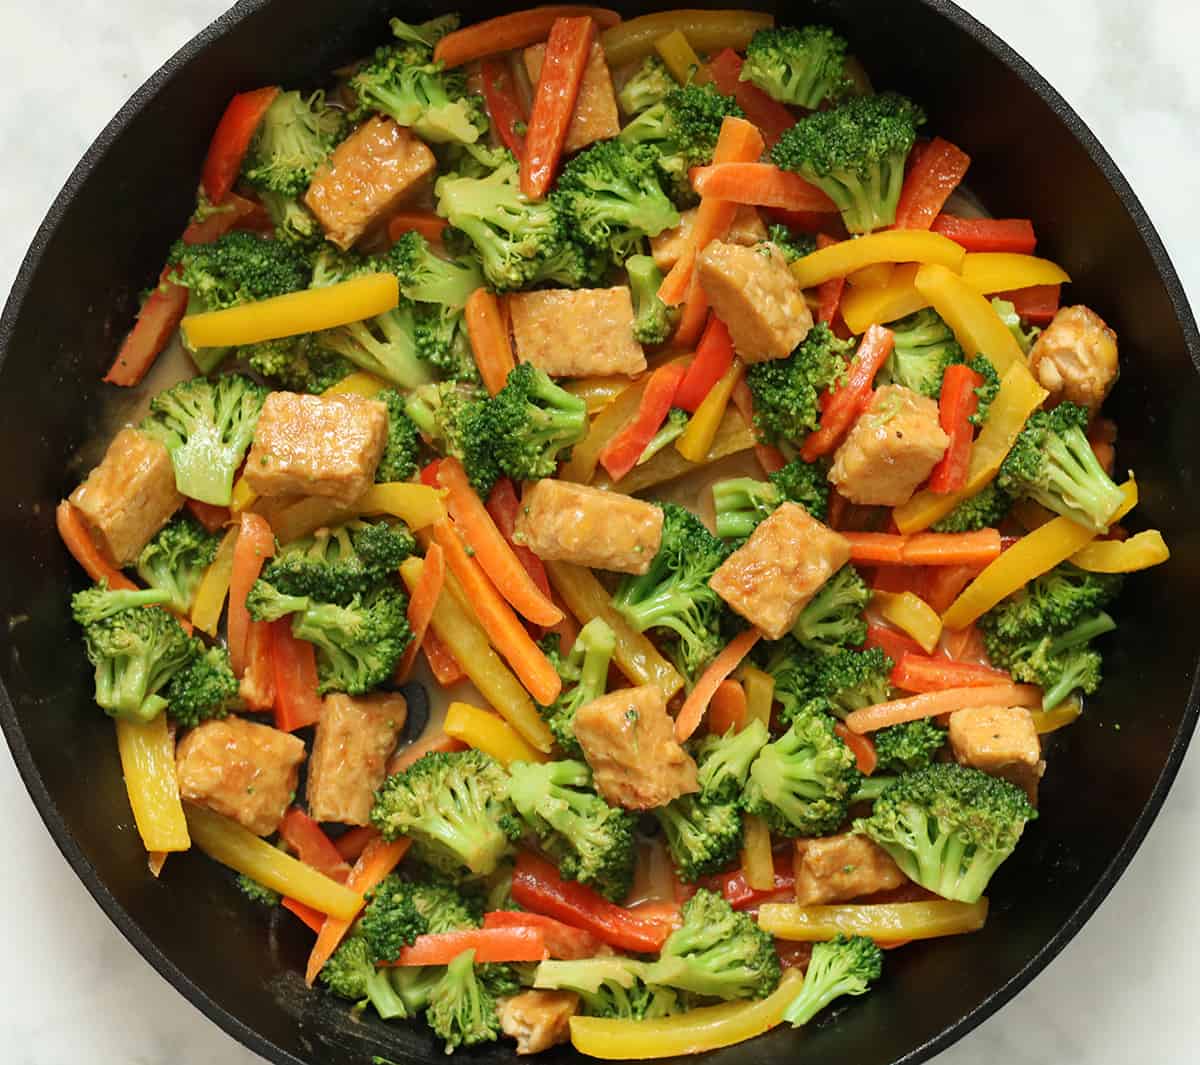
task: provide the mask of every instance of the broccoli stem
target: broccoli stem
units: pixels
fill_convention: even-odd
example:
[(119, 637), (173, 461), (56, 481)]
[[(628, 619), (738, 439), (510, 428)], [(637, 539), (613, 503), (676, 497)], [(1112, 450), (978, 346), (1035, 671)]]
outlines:
[(393, 986), (387, 969), (376, 969), (366, 978), (365, 987), (367, 998), (381, 1018), (385, 1020), (407, 1018), (409, 1014), (404, 1002)]
[(779, 503), (779, 491), (773, 484), (750, 477), (741, 477), (718, 482), (712, 488), (716, 512), (716, 531), (718, 536), (727, 539), (738, 539), (748, 537), (767, 513)]
[(1110, 479), (1081, 429), (1073, 428), (1060, 434), (1054, 434), (1046, 443), (1048, 491), (1034, 492), (1039, 502), (1057, 511), (1062, 510), (1056, 495), (1071, 508), (1081, 513), (1097, 531), (1105, 531), (1112, 516), (1124, 500), (1123, 491)]
[[(1052, 640), (1047, 647), (1046, 657), (1053, 659), (1066, 652), (1082, 647), (1096, 637), (1112, 631), (1117, 627), (1113, 618), (1104, 611), (1085, 619), (1070, 630)], [(1087, 669), (1086, 657), (1078, 656), (1063, 671), (1055, 684), (1043, 692), (1043, 710), (1052, 709), (1065, 700), (1079, 685), (1080, 678)]]

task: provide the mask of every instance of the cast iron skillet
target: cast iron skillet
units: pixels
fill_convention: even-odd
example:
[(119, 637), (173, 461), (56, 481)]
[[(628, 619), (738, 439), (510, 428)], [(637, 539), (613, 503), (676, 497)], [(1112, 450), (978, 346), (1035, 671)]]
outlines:
[[(288, 917), (268, 923), (237, 897), (226, 873), (198, 854), (171, 858), (160, 881), (150, 878), (126, 802), (110, 724), (92, 705), (90, 674), (66, 602), (81, 578), (54, 535), (53, 507), (79, 479), (71, 457), (94, 430), (100, 375), (190, 211), (205, 146), (223, 105), (235, 91), (274, 82), (300, 86), (379, 42), (396, 7), (381, 0), (245, 0), (173, 57), (125, 106), (78, 165), (35, 238), (0, 323), (0, 510), (5, 559), (0, 598), (0, 720), (34, 801), (61, 849), (105, 912), (156, 969), (230, 1034), (279, 1065), (361, 1065), (377, 1053), (398, 1061), (441, 1060), (440, 1050), (422, 1027), (351, 1021), (343, 1004), (305, 990), (300, 979), (310, 935)], [(829, 0), (787, 8), (787, 22), (820, 17), (843, 27), (879, 87), (898, 87), (929, 108), (932, 129), (962, 145), (973, 157), (971, 183), (996, 215), (1035, 218), (1042, 252), (1065, 265), (1076, 279), (1069, 296), (1097, 308), (1122, 337), (1122, 377), (1112, 409), (1122, 428), (1118, 460), (1137, 469), (1142, 497), (1136, 520), (1162, 529), (1172, 547), (1172, 562), (1132, 581), (1118, 608), (1121, 629), (1107, 651), (1108, 680), (1082, 724), (1052, 738), (1040, 818), (992, 883), (992, 915), (983, 933), (894, 953), (880, 988), (799, 1034), (782, 1030), (716, 1059), (889, 1065), (925, 1060), (973, 1028), (1033, 978), (1082, 926), (1125, 868), (1160, 807), (1196, 722), (1197, 628), (1182, 622), (1200, 596), (1197, 496), (1200, 335), (1160, 240), (1121, 173), (1068, 105), (1013, 51), (947, 0)], [(511, 1043), (467, 1054), (473, 1059), (508, 1060)], [(497, 13), (494, 5), (459, 4), (467, 21)], [(433, 6), (412, 4), (401, 12), (414, 21), (437, 13)], [(542, 1059), (551, 1065), (574, 1057), (561, 1047)]]

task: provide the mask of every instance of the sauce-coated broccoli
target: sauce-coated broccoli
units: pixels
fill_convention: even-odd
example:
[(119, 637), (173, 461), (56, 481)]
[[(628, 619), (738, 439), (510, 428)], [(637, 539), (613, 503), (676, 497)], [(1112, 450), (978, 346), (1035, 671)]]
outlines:
[(221, 533), (210, 533), (192, 517), (178, 516), (161, 529), (140, 553), (136, 565), (138, 574), (149, 587), (165, 591), (168, 596), (167, 602), (175, 612), (184, 615), (189, 614), (196, 590), (207, 568), (212, 561), (221, 539)]
[(553, 705), (539, 708), (562, 750), (572, 758), (582, 758), (582, 750), (574, 732), (574, 719), (577, 709), (605, 693), (609, 666), (615, 647), (615, 636), (611, 628), (602, 618), (597, 617), (590, 620), (580, 631), (568, 656), (559, 653), (559, 634), (549, 634), (542, 642), (542, 648), (555, 667), (564, 683), (562, 690)]
[(775, 27), (756, 31), (747, 48), (740, 79), (754, 84), (773, 98), (786, 104), (814, 110), (826, 101), (838, 99), (849, 91), (851, 84), (845, 73), (847, 41), (828, 27), (811, 25), (803, 27)]
[(669, 854), (680, 877), (687, 882), (694, 882), (704, 876), (721, 871), (737, 861), (743, 838), (743, 827), (741, 811), (736, 801), (713, 802), (691, 795), (682, 795), (664, 806), (655, 808), (653, 812), (663, 830)]
[(832, 940), (815, 944), (800, 992), (785, 1009), (783, 1018), (794, 1027), (803, 1026), (836, 999), (844, 995), (857, 996), (866, 993), (882, 973), (883, 953), (873, 940), (862, 936), (847, 937), (840, 934)]

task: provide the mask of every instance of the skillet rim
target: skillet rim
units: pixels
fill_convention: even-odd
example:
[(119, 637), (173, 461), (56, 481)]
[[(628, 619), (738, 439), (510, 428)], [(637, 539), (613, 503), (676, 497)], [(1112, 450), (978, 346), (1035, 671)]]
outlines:
[[(119, 903), (75, 841), (36, 767), (7, 692), (0, 682), (0, 724), (21, 777), (38, 812), (62, 854), (102, 910), (139, 954), (191, 1004), (242, 1045), (277, 1065), (308, 1065), (229, 1013), (178, 968)], [(1123, 844), (1080, 904), (1048, 942), (1008, 980), (950, 1026), (897, 1060), (893, 1065), (918, 1065), (958, 1041), (1003, 1007), (1057, 957), (1106, 898), (1146, 838), (1175, 779), (1200, 716), (1200, 662), (1193, 673), (1186, 709), (1154, 788)], [(1052, 110), (1108, 182), (1136, 227), (1169, 298), (1194, 367), (1200, 372), (1200, 332), (1180, 279), (1154, 223), (1123, 173), (1083, 119), (1033, 66), (989, 28), (950, 0), (917, 0), (987, 49)], [(0, 320), (0, 362), (2, 366), (27, 293), (71, 200), (88, 180), (95, 165), (136, 116), (171, 78), (216, 40), (276, 0), (241, 0), (188, 41), (137, 89), (93, 141), (64, 184), (39, 227), (19, 268)]]

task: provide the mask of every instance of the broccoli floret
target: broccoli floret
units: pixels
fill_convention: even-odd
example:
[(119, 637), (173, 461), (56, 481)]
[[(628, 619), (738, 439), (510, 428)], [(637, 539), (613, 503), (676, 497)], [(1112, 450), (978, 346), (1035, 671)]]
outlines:
[(844, 995), (857, 996), (866, 993), (882, 973), (883, 953), (873, 940), (862, 936), (847, 937), (839, 934), (835, 939), (815, 944), (800, 992), (785, 1009), (783, 1018), (794, 1027), (804, 1026), (818, 1013), (836, 999)]
[(318, 250), (324, 241), (324, 230), (318, 219), (303, 202), (266, 189), (260, 189), (258, 195), (273, 225), (275, 239), (289, 245), (305, 255)]
[(496, 998), (480, 978), (474, 965), (475, 949), (470, 949), (460, 954), (447, 966), (444, 974), (431, 991), (426, 1019), (432, 1029), (445, 1042), (447, 1054), (459, 1046), (472, 1046), (498, 1040), (500, 1027)]
[(974, 390), (978, 399), (977, 408), (974, 414), (968, 419), (973, 426), (982, 426), (986, 420), (992, 403), (998, 394), (1000, 386), (1000, 377), (991, 361), (981, 352), (968, 362), (968, 367), (983, 378), (983, 383)]
[(417, 936), (425, 934), (430, 930), (428, 921), (418, 908), (414, 896), (415, 886), (393, 875), (386, 878), (369, 894), (367, 903), (358, 922), (357, 931), (365, 941), (371, 960), (376, 964), (396, 960), (403, 948), (411, 945)]
[(556, 861), (562, 876), (591, 886), (613, 902), (623, 900), (631, 887), (636, 851), (634, 837), (635, 819), (628, 811), (611, 806), (592, 789), (591, 772), (585, 763), (578, 761), (559, 761), (546, 763), (513, 762), (510, 766), (509, 797), (521, 818), (538, 837), (541, 847)]
[(690, 185), (689, 169), (712, 163), (713, 153), (723, 120), (728, 116), (743, 117), (743, 112), (732, 97), (720, 94), (713, 85), (690, 85), (671, 88), (661, 101), (644, 110), (620, 131), (619, 140), (629, 146), (651, 145), (657, 154), (657, 165), (672, 189), (672, 199), (681, 204), (693, 203), (696, 197)]
[(1041, 332), (1040, 328), (1034, 327), (1025, 329), (1013, 303), (994, 296), (991, 301), (992, 307), (1013, 335), (1024, 354), (1028, 355)]
[(1043, 709), (1052, 709), (1078, 689), (1089, 695), (1097, 690), (1101, 681), (1102, 656), (1088, 645), (1091, 640), (1116, 628), (1116, 624), (1108, 613), (1100, 612), (1084, 618), (1066, 631), (1057, 635), (1045, 635), (1020, 643), (1011, 642), (993, 632), (985, 632), (985, 646), (993, 663), (1009, 672), (1015, 680), (1038, 684), (1043, 688)]
[[(774, 700), (780, 703), (780, 720), (786, 723), (807, 710), (828, 711), (828, 705), (821, 697), (816, 681), (821, 655), (800, 646), (793, 637), (788, 636), (778, 641), (769, 642), (761, 641), (753, 654), (761, 668), (774, 679)], [(808, 705), (815, 700), (815, 706)]]
[(638, 254), (626, 259), (624, 265), (628, 277), (635, 316), (633, 330), (635, 339), (643, 344), (651, 345), (664, 343), (674, 330), (676, 315), (658, 296), (658, 290), (662, 283), (664, 276), (651, 255)]
[(419, 24), (407, 23), (398, 18), (389, 19), (389, 26), (393, 34), (398, 40), (418, 45), (427, 50), (430, 58), (434, 47), (442, 38), (459, 28), (461, 20), (457, 12), (440, 15)]
[(632, 117), (662, 101), (677, 84), (660, 58), (655, 55), (649, 55), (644, 58), (641, 66), (629, 78), (619, 91), (617, 99), (623, 114)]
[(574, 732), (574, 718), (577, 710), (606, 692), (609, 665), (615, 648), (615, 636), (612, 629), (602, 618), (596, 617), (587, 622), (580, 631), (567, 657), (560, 655), (558, 634), (551, 634), (543, 640), (542, 646), (564, 682), (562, 690), (553, 704), (539, 709), (564, 753), (573, 758), (582, 758), (583, 753)]
[(645, 974), (647, 983), (665, 985), (702, 995), (726, 999), (765, 998), (776, 988), (782, 974), (772, 938), (760, 929), (751, 916), (735, 911), (721, 895), (701, 888), (682, 908), (682, 925), (671, 934), (664, 944), (659, 959), (647, 966)]
[(478, 898), (464, 894), (451, 884), (435, 879), (427, 882), (411, 882), (408, 888), (415, 907), (427, 923), (429, 934), (439, 934), (479, 927), (482, 921), (482, 905)]
[(652, 811), (664, 832), (668, 851), (679, 875), (687, 882), (694, 882), (704, 876), (721, 871), (737, 861), (743, 838), (743, 826), (741, 812), (736, 802), (710, 802), (692, 795), (683, 795)]
[(155, 396), (150, 405), (150, 414), (140, 425), (141, 430), (159, 441), (167, 448), (173, 464), (177, 489), (185, 496), (218, 506), (229, 506), (234, 477), (250, 446), (268, 390), (243, 375), (225, 375), (215, 379), (197, 378), (186, 380)]
[(1001, 466), (997, 479), (1000, 488), (1017, 497), (1030, 498), (1051, 510), (1098, 532), (1105, 532), (1111, 519), (1124, 500), (1123, 492), (1109, 477), (1097, 459), (1086, 436), (1089, 415), (1087, 408), (1063, 401), (1051, 411), (1038, 411), (1032, 414)]
[(815, 693), (827, 700), (832, 710), (838, 717), (888, 699), (890, 692), (890, 676), (894, 663), (881, 648), (873, 647), (862, 650), (845, 648), (821, 656), (813, 667), (812, 682)]
[(766, 441), (798, 444), (820, 424), (819, 397), (822, 391), (842, 378), (846, 372), (848, 356), (854, 342), (839, 340), (825, 323), (817, 323), (796, 351), (786, 358), (757, 363), (748, 367), (745, 377), (754, 401), (755, 423)]
[(467, 416), (467, 426), (475, 419), (483, 423), (471, 427), (471, 431), (491, 448), (502, 471), (517, 481), (534, 480), (555, 475), (560, 454), (584, 438), (588, 429), (587, 406), (583, 399), (568, 392), (553, 381), (544, 371), (527, 362), (521, 362), (509, 373), (504, 387), (495, 397), (476, 408)]
[(446, 966), (399, 966), (385, 970), (388, 974), (392, 988), (404, 1005), (407, 1016), (413, 1018), (417, 1017), (427, 1008), (433, 989), (444, 974)]
[(407, 834), (420, 844), (419, 855), (433, 867), (451, 876), (459, 876), (464, 868), (476, 876), (486, 876), (493, 871), (523, 830), (508, 801), (508, 775), (493, 759), (476, 749), (460, 752), (427, 754), (406, 770), (388, 777), (377, 793), (370, 820), (388, 840)]
[(894, 348), (882, 370), (879, 382), (896, 384), (935, 399), (940, 395), (944, 372), (948, 366), (963, 361), (963, 352), (950, 328), (935, 310), (927, 308), (890, 325), (894, 335)]
[(474, 385), (444, 383), (415, 390), (407, 398), (406, 411), (426, 440), (441, 454), (458, 458), (463, 464), (471, 483), (481, 497), (486, 499), (501, 472), (495, 452), (497, 442), (492, 438), (486, 413), (487, 393)]
[(194, 726), (204, 720), (225, 717), (238, 703), (239, 685), (231, 665), (228, 651), (222, 645), (206, 649), (197, 639), (194, 644), (195, 653), (190, 663), (172, 677), (165, 691), (168, 715), (183, 726)]
[(167, 603), (175, 612), (185, 615), (189, 613), (197, 587), (216, 552), (222, 536), (218, 533), (209, 533), (200, 523), (189, 517), (183, 516), (173, 520), (157, 533), (139, 555), (136, 565), (138, 574), (149, 587), (165, 591), (168, 595)]
[(901, 777), (876, 800), (870, 817), (854, 821), (853, 831), (866, 836), (885, 849), (909, 878), (947, 899), (973, 903), (981, 897), (997, 867), (1013, 852), (1026, 822), (1038, 816), (1021, 789), (1008, 782), (975, 769), (948, 763), (938, 763)]
[(434, 253), (432, 247), (424, 237), (414, 230), (403, 234), (385, 254), (370, 263), (396, 275), (403, 295), (414, 301), (437, 304), (456, 310), (463, 308), (472, 292), (483, 285), (483, 278), (478, 266), (472, 258), (446, 258)]
[(767, 517), (783, 502), (790, 501), (798, 504), (819, 521), (824, 520), (828, 507), (829, 488), (825, 464), (807, 463), (797, 458), (769, 476), (767, 482), (748, 477), (741, 477), (715, 483), (712, 488), (716, 514), (716, 532), (722, 538), (739, 540), (749, 536), (761, 521)]
[(728, 546), (709, 532), (695, 515), (677, 504), (662, 505), (664, 517), (660, 547), (645, 575), (624, 577), (611, 600), (614, 606), (637, 631), (664, 630), (675, 637), (671, 655), (685, 677), (694, 680), (723, 645), (721, 623), (724, 609), (723, 602), (709, 586), (708, 580), (729, 554)]
[(763, 747), (751, 768), (744, 796), (745, 810), (763, 817), (774, 833), (790, 837), (831, 835), (837, 831), (845, 820), (850, 799), (860, 779), (853, 753), (834, 731), (834, 721), (828, 714), (808, 711), (794, 715), (787, 732), (777, 740)]
[(378, 969), (372, 959), (365, 939), (360, 935), (351, 933), (320, 970), (320, 979), (335, 995), (353, 1001), (356, 1009), (363, 1010), (370, 1004), (384, 1020), (403, 1018), (410, 1015), (403, 1001), (392, 986), (386, 969)]
[(835, 652), (841, 649), (860, 646), (866, 640), (867, 628), (864, 613), (872, 595), (865, 582), (852, 564), (846, 562), (817, 592), (802, 610), (791, 632), (800, 644), (808, 650), (822, 652)]
[(600, 141), (570, 160), (559, 174), (554, 195), (565, 219), (582, 240), (619, 264), (643, 247), (643, 238), (656, 236), (679, 223), (681, 217), (663, 190), (657, 164), (657, 151), (651, 146), (631, 147), (618, 140)]
[(156, 605), (165, 602), (168, 594), (159, 590), (111, 591), (102, 583), (72, 596), (72, 615), (83, 629), (87, 654), (95, 670), (95, 700), (109, 715), (137, 723), (152, 721), (166, 706), (166, 700), (158, 693), (176, 673), (185, 668), (196, 654), (196, 645), (171, 614)]
[(979, 624), (986, 638), (992, 636), (1009, 643), (1021, 643), (1037, 639), (1044, 635), (1062, 633), (1111, 603), (1119, 593), (1122, 583), (1122, 576), (1090, 573), (1066, 562), (1029, 582), (1020, 590), (1002, 601), (981, 617)]
[(901, 773), (918, 770), (931, 764), (934, 755), (944, 747), (947, 741), (947, 730), (937, 726), (927, 718), (883, 728), (874, 734), (878, 771)]
[(418, 428), (406, 412), (406, 398), (394, 389), (386, 389), (376, 395), (376, 399), (384, 403), (388, 412), (388, 431), (384, 451), (375, 473), (375, 483), (405, 482), (415, 474), (419, 466), (420, 438)]
[(550, 960), (542, 962), (534, 974), (533, 987), (540, 989), (573, 991), (580, 997), (580, 1010), (584, 1015), (632, 1020), (642, 1020), (667, 1016), (680, 1011), (680, 997), (672, 989), (646, 984), (645, 977), (647, 963), (623, 956), (610, 956), (567, 961)]
[(314, 394), (322, 393), (355, 371), (355, 365), (335, 353), (321, 348), (312, 334), (276, 339), (238, 348), (239, 357), (245, 358), (250, 368), (283, 390)]
[(746, 782), (751, 764), (770, 737), (766, 724), (755, 718), (739, 731), (730, 730), (723, 736), (709, 734), (700, 741), (695, 752), (701, 799), (713, 803), (730, 803), (739, 800)]
[(646, 463), (658, 453), (681, 436), (687, 428), (690, 418), (688, 412), (680, 408), (673, 407), (668, 412), (667, 416), (662, 425), (644, 448), (635, 465), (640, 466)]
[(828, 27), (811, 25), (800, 28), (778, 27), (756, 31), (747, 48), (739, 80), (750, 82), (781, 103), (814, 110), (827, 100), (835, 100), (849, 93), (851, 84), (845, 73), (847, 41)]
[(768, 228), (768, 240), (776, 246), (789, 264), (807, 256), (816, 250), (816, 241), (814, 237), (805, 233), (795, 233), (785, 225), (778, 223), (773, 223)]
[(263, 116), (242, 165), (242, 175), (250, 184), (293, 201), (304, 192), (317, 168), (346, 130), (345, 113), (326, 104), (323, 92), (316, 92), (305, 98), (299, 91), (281, 92)]
[(375, 317), (325, 330), (318, 334), (317, 343), (360, 368), (404, 389), (412, 389), (431, 382), (434, 376), (429, 362), (422, 357), (418, 340), (419, 323), (426, 322), (428, 312), (403, 296), (396, 307)]
[(279, 905), (283, 899), (280, 893), (268, 888), (252, 878), (244, 874), (238, 874), (235, 878), (235, 884), (240, 892), (250, 901), (265, 908), (272, 908)]
[(836, 203), (849, 233), (865, 233), (894, 224), (907, 158), (916, 138), (916, 128), (926, 120), (921, 108), (894, 92), (878, 95), (851, 98), (834, 109), (811, 114), (783, 133), (770, 156), (779, 167), (796, 172), (823, 191)]
[(931, 526), (932, 531), (943, 533), (960, 533), (995, 527), (1005, 518), (1012, 506), (1012, 498), (992, 481), (976, 494), (961, 501), (947, 515)]

